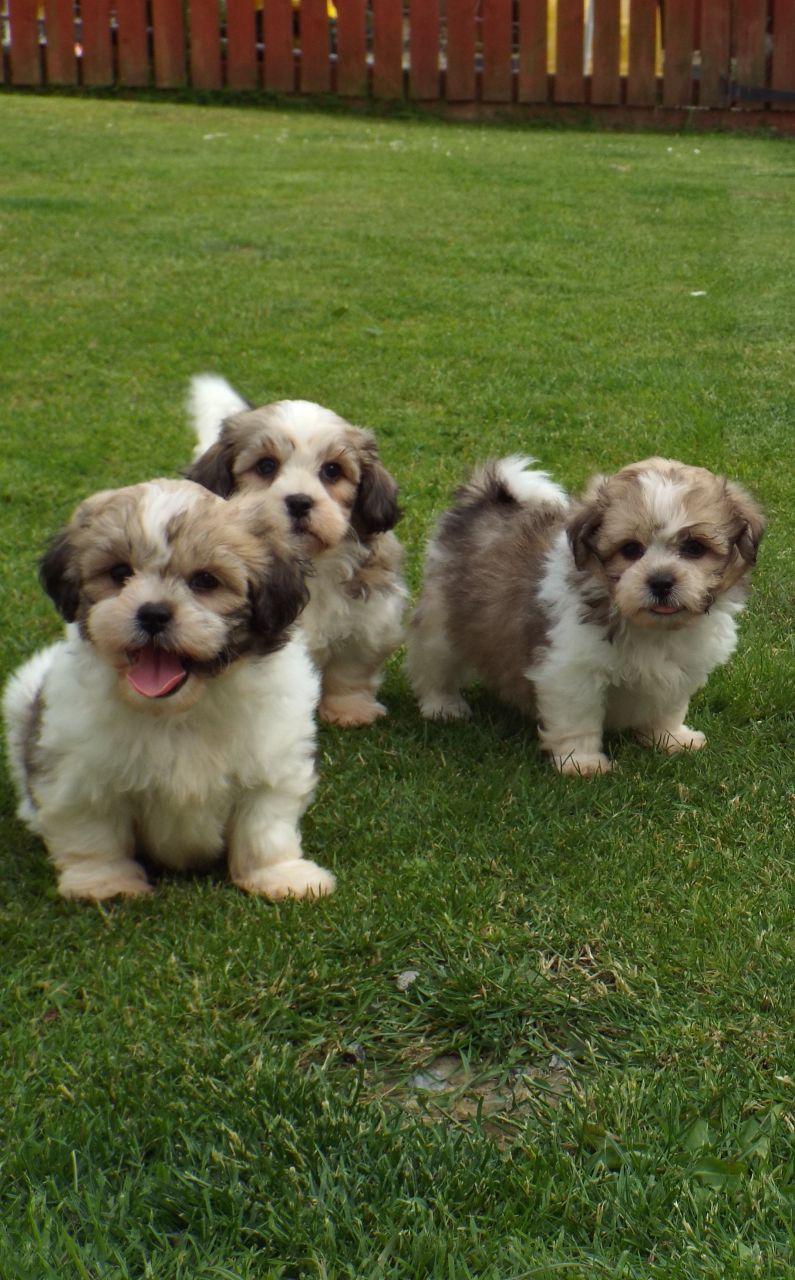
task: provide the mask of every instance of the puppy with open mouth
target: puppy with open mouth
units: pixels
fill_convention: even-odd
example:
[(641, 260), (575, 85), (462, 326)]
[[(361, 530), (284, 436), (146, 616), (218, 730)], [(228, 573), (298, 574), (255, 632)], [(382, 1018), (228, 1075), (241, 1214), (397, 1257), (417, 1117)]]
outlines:
[(303, 565), (274, 522), (255, 501), (225, 502), (190, 481), (160, 480), (94, 495), (78, 507), (67, 527), (54, 540), (39, 565), (42, 583), (69, 625), (65, 639), (39, 652), (10, 678), (4, 699), (9, 756), (20, 797), (19, 815), (45, 841), (62, 896), (89, 899), (145, 893), (150, 887), (135, 852), (176, 870), (207, 866), (227, 851), (231, 879), (241, 888), (273, 899), (326, 894), (335, 887), (332, 874), (302, 856), (298, 823), (314, 791), (314, 712), (319, 692), (317, 676), (293, 624), (306, 600)]
[(392, 531), (399, 517), (396, 482), (381, 462), (373, 433), (352, 425), (324, 406), (302, 400), (283, 400), (254, 409), (223, 378), (207, 374), (193, 378), (188, 405), (198, 442), (187, 476), (225, 498), (236, 493), (257, 493), (278, 519), (288, 516), (293, 536), (313, 568), (307, 582), (310, 597), (301, 619), (312, 657), (323, 677), (319, 714), (323, 720), (345, 727), (368, 725), (386, 713), (376, 696), (386, 660), (402, 641), (406, 590), (401, 571), (403, 549)]
[(765, 522), (755, 502), (739, 485), (705, 469), (655, 457), (627, 466), (611, 477), (594, 477), (581, 501), (575, 503), (545, 472), (528, 469), (531, 459), (512, 457), (480, 466), (440, 522), (427, 550), (425, 583), (408, 638), (408, 672), (424, 717), (450, 720), (470, 714), (460, 688), (475, 674), (504, 699), (539, 721), (540, 743), (562, 773), (589, 776), (611, 768), (602, 748), (603, 730), (634, 730), (640, 738), (671, 752), (704, 747), (705, 736), (685, 723), (689, 700), (716, 666), (726, 661), (736, 647), (736, 617), (742, 609)]

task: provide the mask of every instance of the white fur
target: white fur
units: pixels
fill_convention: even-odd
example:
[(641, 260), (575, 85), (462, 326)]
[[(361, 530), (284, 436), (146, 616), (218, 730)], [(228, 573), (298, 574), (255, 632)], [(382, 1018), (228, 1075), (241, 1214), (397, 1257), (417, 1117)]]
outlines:
[(513, 455), (500, 460), (495, 468), (501, 479), (515, 499), (520, 503), (546, 505), (566, 512), (570, 505), (569, 497), (560, 485), (551, 480), (548, 472), (529, 469), (535, 458), (521, 455)]
[(247, 402), (239, 396), (225, 379), (213, 374), (196, 375), (191, 381), (187, 401), (187, 407), (197, 435), (197, 444), (193, 454), (194, 460), (216, 441), (223, 419), (247, 408)]
[[(152, 717), (120, 701), (116, 671), (70, 626), (66, 639), (36, 654), (11, 677), (4, 699), (9, 756), (20, 796), (19, 815), (43, 839), (60, 874), (59, 891), (66, 896), (100, 898), (117, 893), (138, 894), (149, 889), (143, 871), (133, 859), (135, 837), (155, 860), (175, 870), (205, 865), (218, 859), (227, 847), (231, 877), (241, 887), (274, 898), (330, 893), (335, 884), (331, 873), (302, 858), (298, 824), (315, 786), (313, 716), (319, 684), (300, 637), (270, 656), (243, 660), (209, 681), (200, 699), (183, 714)], [(41, 765), (29, 780), (22, 750), (36, 699), (42, 708), (35, 750)]]

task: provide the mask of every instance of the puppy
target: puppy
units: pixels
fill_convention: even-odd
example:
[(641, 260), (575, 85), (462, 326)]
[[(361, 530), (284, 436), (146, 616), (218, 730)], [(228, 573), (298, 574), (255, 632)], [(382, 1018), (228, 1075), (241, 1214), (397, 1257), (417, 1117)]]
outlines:
[(160, 480), (97, 494), (81, 504), (40, 562), (40, 580), (69, 625), (66, 639), (39, 652), (10, 678), (4, 700), (9, 756), (20, 796), (19, 815), (45, 842), (64, 897), (91, 899), (146, 893), (149, 886), (136, 851), (173, 870), (206, 866), (227, 850), (231, 878), (240, 888), (274, 899), (326, 894), (335, 887), (332, 874), (302, 857), (298, 823), (314, 789), (314, 709), (320, 689), (302, 638), (292, 638), (290, 627), (307, 598), (300, 563), (270, 519), (252, 502), (226, 503), (191, 482)]
[(321, 719), (344, 726), (368, 725), (386, 712), (376, 697), (384, 662), (403, 640), (402, 619), (407, 592), (401, 575), (402, 548), (391, 530), (399, 518), (396, 483), (381, 464), (373, 434), (348, 423), (328, 409), (308, 401), (287, 400), (252, 409), (222, 378), (204, 374), (193, 379), (188, 405), (199, 442), (187, 476), (225, 498), (236, 492), (259, 492), (270, 511), (287, 514), (302, 554), (312, 562), (308, 603), (301, 620), (312, 657), (322, 675)]
[(424, 590), (410, 629), (407, 667), (423, 716), (448, 720), (470, 714), (459, 689), (472, 672), (503, 699), (539, 720), (540, 743), (562, 773), (589, 776), (611, 768), (602, 748), (602, 731), (632, 729), (644, 740), (671, 752), (704, 747), (705, 736), (685, 723), (689, 700), (715, 667), (728, 659), (736, 644), (736, 626), (765, 522), (753, 500), (740, 486), (706, 470), (655, 457), (626, 467), (610, 478), (597, 476), (576, 504), (544, 472), (527, 469), (532, 459), (510, 457), (478, 468), (441, 521), (428, 547)]

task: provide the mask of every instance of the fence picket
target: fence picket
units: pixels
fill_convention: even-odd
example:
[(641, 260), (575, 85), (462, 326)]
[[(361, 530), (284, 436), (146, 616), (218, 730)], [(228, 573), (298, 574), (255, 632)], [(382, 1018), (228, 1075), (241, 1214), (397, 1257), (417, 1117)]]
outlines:
[(620, 66), (620, 0), (593, 0), (593, 46), (591, 85), (591, 100), (594, 104), (613, 105), (621, 102)]
[(189, 7), (190, 37), (190, 66), (192, 87), (198, 89), (217, 89), (221, 87), (220, 16), (218, 0), (190, 0)]
[(106, 86), (113, 82), (113, 67), (111, 41), (110, 0), (81, 0), (82, 83), (89, 86)]
[(129, 87), (143, 87), (149, 85), (149, 61), (147, 35), (147, 20), (145, 0), (126, 0), (126, 4), (117, 3), (118, 76), (120, 84)]
[[(765, 45), (767, 6), (766, 0), (736, 0), (735, 20), (737, 71), (737, 80), (740, 86), (753, 89), (766, 87), (766, 56)], [(760, 100), (744, 100), (740, 96), (740, 103), (746, 109), (761, 109), (764, 103)]]
[(482, 80), (482, 96), (484, 101), (510, 102), (513, 94), (512, 47), (512, 0), (482, 0), (481, 7), (483, 71)]
[(584, 17), (582, 0), (557, 0), (555, 96), (556, 103), (580, 103), (585, 101), (585, 90), (583, 68)]
[(337, 92), (343, 96), (364, 97), (367, 92), (366, 39), (366, 0), (337, 0)]
[(151, 0), (154, 53), (155, 81), (157, 87), (168, 88), (183, 87), (186, 83), (186, 63), (185, 32), (181, 0)]
[(258, 88), (258, 73), (256, 39), (256, 9), (254, 0), (226, 0), (226, 84), (233, 89), (248, 90)]
[(302, 93), (328, 93), (331, 89), (331, 70), (327, 5), (326, 0), (302, 0), (299, 10), (300, 32), (300, 89)]
[(663, 105), (671, 107), (688, 106), (693, 100), (693, 0), (665, 0), (663, 15)]
[(518, 100), (523, 103), (545, 103), (548, 99), (548, 25), (546, 0), (519, 0), (518, 14), (519, 18), (519, 59)]
[(440, 35), (439, 0), (410, 0), (410, 55), (409, 92), (412, 99), (435, 100), (439, 98), (440, 81), (439, 72), (439, 39)]
[[(788, 91), (795, 96), (795, 0), (773, 0), (773, 51), (771, 84), (773, 89), (779, 91)], [(786, 105), (781, 103), (781, 110)]]
[(53, 85), (71, 85), (77, 83), (77, 61), (75, 47), (75, 30), (74, 7), (72, 0), (46, 0), (45, 8), (46, 56), (46, 75), (47, 83)]
[(264, 30), (264, 52), (263, 73), (264, 87), (271, 92), (294, 92), (296, 85), (296, 76), (293, 40), (293, 12), (290, 0), (264, 0), (263, 20)]
[(11, 43), (10, 81), (15, 85), (38, 85), (41, 79), (41, 67), (39, 53), (37, 10), (36, 0), (9, 0), (8, 10), (10, 23)]
[(403, 20), (401, 0), (373, 0), (373, 92), (376, 97), (386, 99), (400, 99), (403, 95)]
[(475, 54), (475, 9), (472, 0), (447, 0), (446, 17), (447, 40), (446, 45), (447, 59), (446, 63), (445, 96), (449, 101), (474, 101), (476, 94)]
[(629, 61), (627, 81), (627, 104), (633, 106), (654, 106), (657, 101), (656, 50), (657, 12), (657, 0), (630, 0), (629, 33)]
[(726, 92), (722, 85), (723, 78), (728, 77), (730, 69), (730, 9), (724, 0), (701, 0), (699, 106), (723, 106), (726, 102)]

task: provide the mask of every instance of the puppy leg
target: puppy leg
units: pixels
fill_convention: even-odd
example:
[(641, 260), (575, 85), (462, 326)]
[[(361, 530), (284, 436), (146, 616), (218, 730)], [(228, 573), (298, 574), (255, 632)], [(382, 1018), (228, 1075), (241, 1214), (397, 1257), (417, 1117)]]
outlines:
[(229, 836), (229, 867), (232, 880), (242, 889), (275, 900), (291, 897), (299, 898), (323, 896), (332, 893), (336, 884), (334, 875), (313, 862), (303, 858), (298, 823), (309, 797), (298, 797), (264, 787), (248, 794), (234, 816)]
[(590, 777), (611, 771), (611, 762), (602, 750), (602, 735), (604, 719), (605, 697), (601, 684), (590, 675), (584, 678), (582, 672), (564, 666), (554, 676), (536, 684), (536, 701), (540, 720), (539, 737), (542, 749), (550, 754), (558, 771), (565, 775)]
[(429, 584), (413, 616), (407, 641), (406, 670), (422, 715), (427, 719), (449, 720), (469, 718), (471, 710), (460, 691), (466, 677), (466, 666), (453, 651), (448, 638), (444, 605), (439, 592)]
[(367, 726), (386, 714), (386, 708), (375, 697), (382, 677), (382, 663), (384, 659), (380, 654), (369, 661), (351, 654), (331, 657), (322, 674), (322, 694), (318, 710), (319, 719), (344, 727)]
[(133, 897), (152, 892), (142, 867), (133, 859), (133, 842), (128, 825), (82, 813), (69, 815), (46, 815), (41, 823), (41, 830), (51, 860), (59, 873), (58, 891), (64, 898), (102, 900), (119, 895)]
[(648, 723), (641, 726), (636, 730), (638, 738), (647, 745), (658, 747), (669, 754), (675, 754), (684, 750), (699, 750), (706, 745), (707, 740), (703, 732), (690, 728), (684, 721), (688, 707), (688, 703), (666, 714), (661, 714)]

